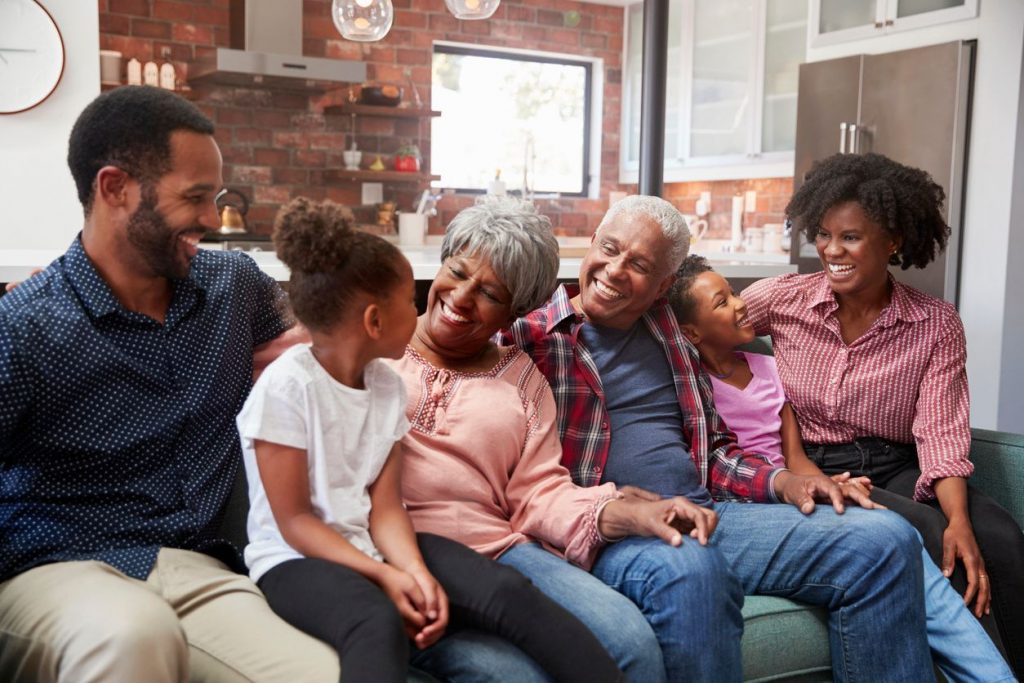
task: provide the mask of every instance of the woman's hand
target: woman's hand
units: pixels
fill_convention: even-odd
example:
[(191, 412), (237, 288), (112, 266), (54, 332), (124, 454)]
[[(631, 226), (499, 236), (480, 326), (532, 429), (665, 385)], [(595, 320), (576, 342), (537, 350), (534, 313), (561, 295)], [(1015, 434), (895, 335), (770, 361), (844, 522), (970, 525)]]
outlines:
[(717, 524), (717, 514), (711, 509), (696, 505), (684, 497), (665, 498), (637, 489), (630, 489), (622, 499), (612, 501), (605, 506), (598, 521), (599, 531), (606, 538), (620, 538), (631, 535), (649, 537), (658, 537), (673, 546), (681, 545), (685, 533), (705, 546)]
[(952, 574), (957, 557), (963, 562), (967, 575), (967, 588), (964, 594), (964, 602), (970, 609), (971, 601), (975, 602), (973, 613), (978, 617), (990, 613), (991, 590), (988, 575), (970, 523), (966, 517), (950, 521), (943, 535), (943, 544), (942, 573), (948, 577)]
[(443, 635), (447, 627), (449, 616), (449, 609), (448, 600), (445, 592), (434, 576), (423, 565), (406, 570), (408, 574), (414, 579), (425, 599), (425, 603), (423, 615), (427, 620), (426, 625), (411, 637), (418, 649), (423, 649), (437, 642)]
[(872, 485), (869, 477), (852, 477), (848, 471), (840, 474), (832, 475), (831, 478), (839, 487), (845, 499), (858, 505), (866, 509), (886, 509), (885, 506), (871, 500), (870, 495)]

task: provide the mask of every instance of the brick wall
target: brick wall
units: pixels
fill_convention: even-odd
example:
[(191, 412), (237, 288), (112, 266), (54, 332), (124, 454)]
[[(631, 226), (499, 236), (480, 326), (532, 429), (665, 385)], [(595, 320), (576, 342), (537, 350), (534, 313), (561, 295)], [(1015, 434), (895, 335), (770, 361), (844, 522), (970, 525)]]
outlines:
[(756, 212), (744, 214), (743, 227), (755, 227), (770, 223), (781, 223), (784, 219), (784, 209), (793, 192), (792, 178), (782, 178), (676, 183), (666, 184), (663, 195), (685, 214), (694, 215), (696, 202), (704, 191), (711, 191), (711, 212), (708, 218), (709, 227), (706, 237), (712, 239), (728, 239), (731, 235), (731, 209), (733, 196), (750, 190), (757, 191)]
[[(486, 21), (460, 21), (451, 16), (441, 0), (394, 0), (395, 22), (387, 38), (377, 43), (363, 44), (342, 40), (330, 18), (330, 0), (304, 0), (304, 50), (305, 55), (366, 61), (370, 80), (406, 82), (406, 70), (426, 103), (430, 101), (431, 41), (444, 40), (498, 47), (525, 48), (602, 58), (604, 62), (603, 135), (600, 200), (570, 199), (540, 202), (540, 210), (550, 215), (557, 232), (566, 235), (590, 235), (606, 208), (608, 191), (628, 188), (617, 184), (621, 86), (622, 8), (569, 1), (559, 3), (556, 10), (548, 0), (504, 0), (494, 16)], [(214, 120), (225, 163), (225, 183), (240, 190), (254, 201), (248, 217), (252, 231), (268, 233), (278, 205), (299, 194), (353, 204), (359, 203), (359, 183), (329, 182), (324, 172), (344, 166), (341, 156), (353, 124), (347, 115), (324, 115), (324, 106), (336, 100), (340, 94), (321, 96), (267, 89), (202, 84), (191, 93), (196, 104)], [(186, 85), (189, 66), (195, 59), (210, 55), (217, 46), (228, 46), (228, 0), (99, 0), (101, 48), (122, 51), (125, 63), (131, 58), (174, 62), (181, 83)], [(429, 137), (428, 121), (360, 117), (356, 121), (357, 143), (366, 152), (392, 153), (404, 138)], [(442, 224), (474, 198), (451, 195), (442, 200), (440, 218), (432, 221), (431, 232), (440, 232)], [(416, 191), (385, 186), (385, 196), (411, 204)], [(581, 14), (577, 26), (567, 27), (564, 15), (573, 9)]]

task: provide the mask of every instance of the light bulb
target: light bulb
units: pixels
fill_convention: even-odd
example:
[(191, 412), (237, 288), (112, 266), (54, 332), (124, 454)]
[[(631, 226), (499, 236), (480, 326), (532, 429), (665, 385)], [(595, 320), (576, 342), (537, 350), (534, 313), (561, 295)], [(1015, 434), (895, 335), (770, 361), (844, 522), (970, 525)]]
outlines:
[(464, 20), (480, 20), (488, 18), (493, 15), (500, 3), (500, 0), (445, 0), (447, 6), (449, 10), (456, 18)]
[(332, 18), (336, 27), (343, 38), (350, 40), (362, 42), (376, 41), (385, 37), (392, 26), (394, 13), (393, 6), (391, 0), (332, 0)]

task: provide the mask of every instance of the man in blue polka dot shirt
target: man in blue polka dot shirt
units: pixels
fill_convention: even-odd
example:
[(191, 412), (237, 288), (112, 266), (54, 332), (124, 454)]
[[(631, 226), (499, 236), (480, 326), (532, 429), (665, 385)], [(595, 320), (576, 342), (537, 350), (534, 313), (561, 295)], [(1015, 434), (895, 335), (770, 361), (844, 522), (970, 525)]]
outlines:
[(82, 112), (70, 136), (68, 160), (85, 214), (84, 227), (63, 256), (0, 300), (0, 681), (185, 681), (192, 678), (261, 681), (338, 681), (338, 661), (332, 650), (278, 620), (247, 576), (236, 574), (237, 552), (216, 531), (242, 456), (233, 419), (250, 391), (255, 352), (271, 356), (296, 338), (281, 289), (241, 253), (199, 251), (201, 234), (220, 225), (213, 197), (222, 184), (222, 162), (212, 123), (185, 99), (153, 87), (125, 87), (101, 95)]

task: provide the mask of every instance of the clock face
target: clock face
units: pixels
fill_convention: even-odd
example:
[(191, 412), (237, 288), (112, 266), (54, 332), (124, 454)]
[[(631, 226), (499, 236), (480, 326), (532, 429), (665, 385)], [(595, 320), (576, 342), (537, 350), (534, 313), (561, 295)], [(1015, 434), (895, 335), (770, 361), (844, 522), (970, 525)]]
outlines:
[(60, 31), (50, 14), (35, 0), (0, 0), (0, 114), (12, 114), (32, 108), (43, 101), (53, 92), (61, 78), (64, 66), (64, 48)]

